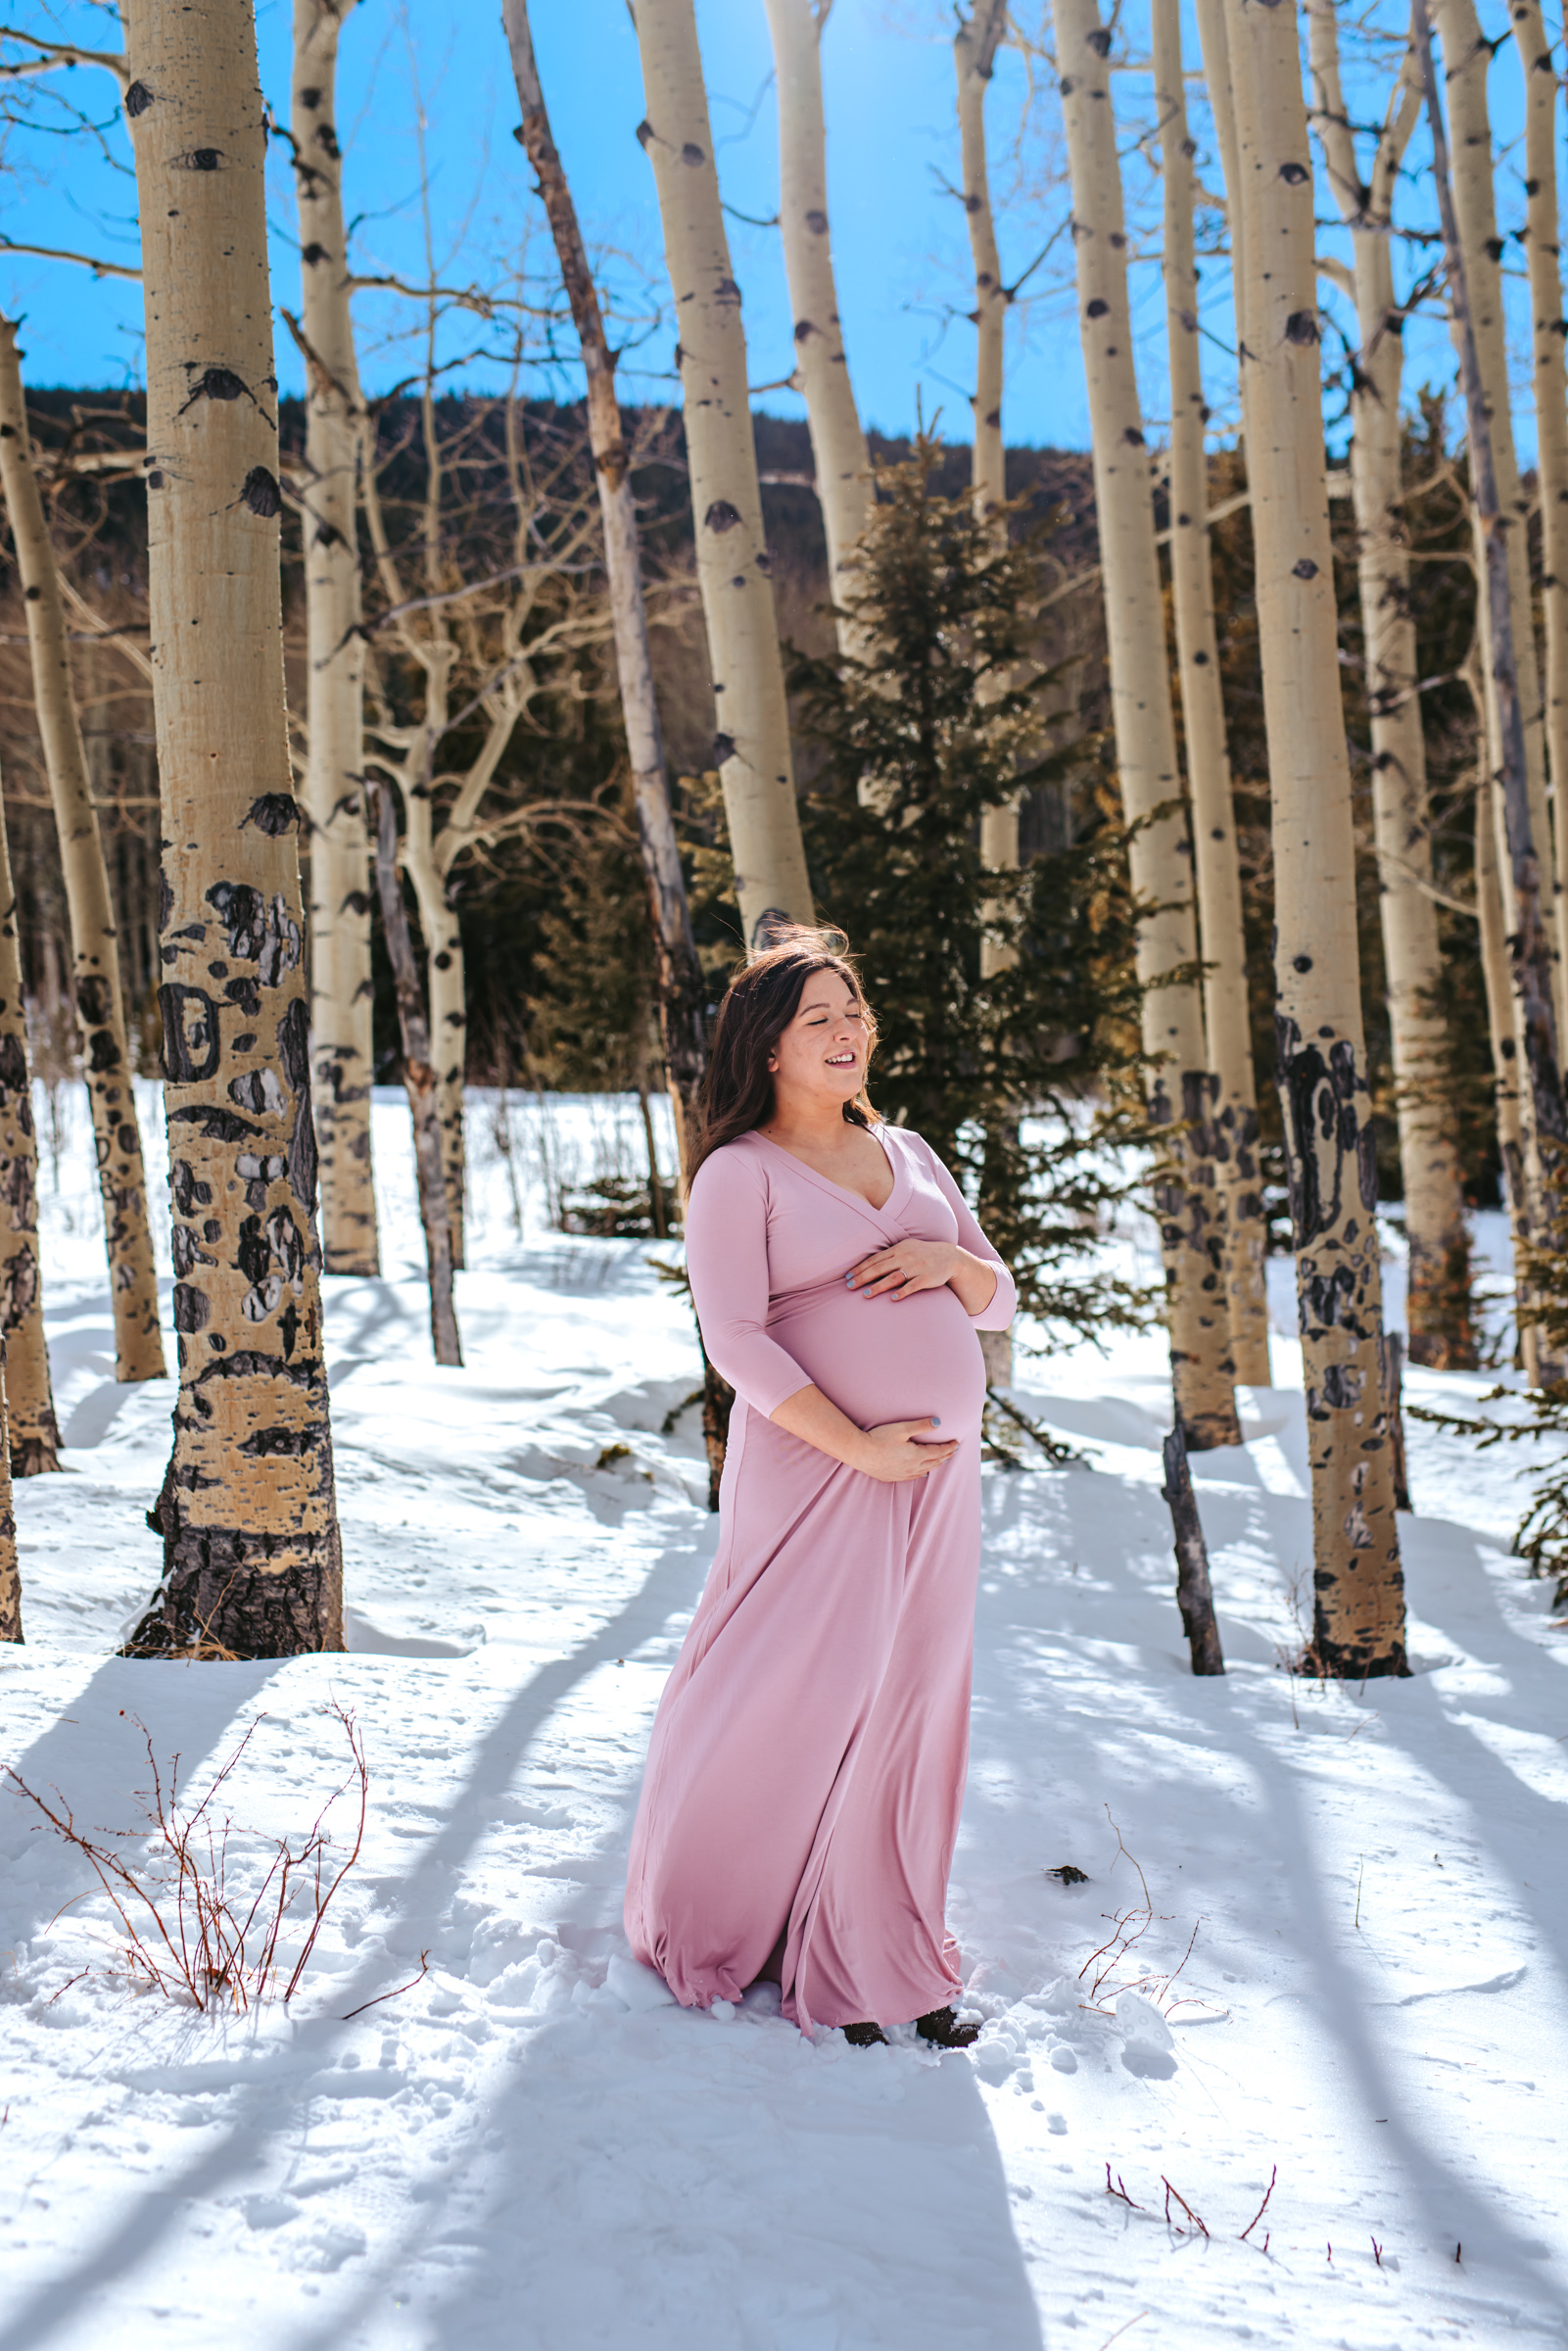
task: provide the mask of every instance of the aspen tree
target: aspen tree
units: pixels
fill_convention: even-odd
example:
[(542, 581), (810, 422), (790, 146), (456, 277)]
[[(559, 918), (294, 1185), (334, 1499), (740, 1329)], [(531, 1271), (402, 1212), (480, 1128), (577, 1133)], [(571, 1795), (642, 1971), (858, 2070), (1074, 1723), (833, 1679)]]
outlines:
[[(1493, 1095), (1500, 1160), (1506, 1187), (1519, 1305), (1529, 1307), (1530, 1289), (1524, 1273), (1530, 1248), (1530, 1225), (1524, 1169), (1524, 1138), (1514, 1003), (1507, 928), (1497, 851), (1500, 819), (1496, 782), (1483, 775), (1476, 786), (1474, 863), (1481, 962), (1494, 1072)], [(1521, 1320), (1518, 1334), (1528, 1384), (1539, 1385), (1538, 1333)]]
[(793, 322), (797, 379), (806, 403), (817, 488), (823, 513), (840, 650), (854, 651), (857, 640), (843, 608), (854, 586), (854, 552), (865, 528), (872, 502), (870, 458), (852, 386), (838, 312), (829, 219), (820, 45), (833, 0), (766, 0), (777, 78), (781, 175), (780, 220)]
[(1443, 963), (1435, 900), (1425, 753), (1402, 472), (1402, 321), (1394, 289), (1392, 216), (1399, 166), (1420, 111), (1419, 73), (1407, 52), (1364, 176), (1342, 89), (1333, 0), (1315, 0), (1309, 11), (1310, 59), (1315, 87), (1314, 123), (1335, 200), (1352, 237), (1358, 346), (1352, 371), (1352, 476), (1372, 752), (1372, 796), (1396, 1087), (1396, 1108), (1408, 1241), (1408, 1326), (1410, 1362), (1439, 1368), (1474, 1368), (1476, 1353), (1470, 1295), (1469, 1245), (1457, 1151), (1444, 1098), (1450, 1055), (1446, 1023), (1437, 1003)]
[(309, 902), (313, 1106), (320, 1158), (320, 1210), (324, 1271), (370, 1276), (380, 1271), (369, 1119), (373, 1068), (368, 851), (363, 794), (363, 670), (356, 479), (361, 427), (335, 108), (338, 41), (353, 0), (295, 0), (292, 94), (292, 157), (300, 217), (302, 275), (301, 341), (307, 368), (306, 483), (303, 517), (308, 643), (305, 804), (309, 827)]
[(589, 426), (600, 505), (619, 684), (655, 951), (655, 979), (660, 1033), (683, 1170), (696, 1132), (697, 1098), (706, 1060), (704, 1010), (706, 990), (698, 962), (668, 790), (666, 759), (652, 666), (636, 503), (614, 383), (615, 367), (570, 188), (552, 136), (533, 46), (526, 0), (502, 0), (502, 11), (522, 116), (519, 136), (537, 174), (579, 341), (587, 382)]
[(1340, 691), (1337, 625), (1324, 458), (1311, 176), (1295, 6), (1237, 0), (1227, 9), (1240, 179), (1230, 198), (1245, 215), (1248, 461), (1272, 805), (1278, 1065), (1295, 1240), (1312, 1494), (1314, 1571), (1313, 1669), (1354, 1677), (1405, 1673), (1403, 1594), (1394, 1497), (1393, 1457), (1379, 1363), (1382, 1313), (1375, 1153), (1361, 1025), (1351, 784)]
[(151, 625), (163, 821), (162, 1015), (173, 1208), (174, 1321), (180, 1348), (173, 1450), (156, 1516), (165, 1540), (165, 1580), (131, 1651), (277, 1655), (343, 1647), (342, 1580), (322, 1336), (303, 916), (283, 686), (276, 422), (263, 180), (265, 123), (251, 0), (207, 0), (199, 11), (129, 0), (125, 105), (134, 145), (144, 267)]
[(0, 806), (0, 1326), (5, 1396), (9, 1407), (9, 1467), (15, 1477), (58, 1470), (60, 1442), (43, 1321), (37, 1228), (37, 1159), (16, 899), (3, 810)]
[(637, 19), (647, 113), (637, 133), (653, 167), (675, 311), (697, 562), (717, 711), (714, 762), (720, 772), (743, 930), (749, 947), (764, 945), (777, 922), (811, 922), (812, 909), (795, 796), (784, 688), (748, 401), (745, 337), (725, 229), (692, 0), (640, 0)]
[(1144, 993), (1144, 1046), (1154, 1066), (1151, 1101), (1173, 1171), (1159, 1199), (1176, 1412), (1191, 1450), (1240, 1442), (1224, 1276), (1223, 1194), (1219, 1191), (1212, 1145), (1212, 1091), (1205, 1052), (1189, 846), (1182, 814), (1155, 526), (1151, 467), (1141, 423), (1131, 338), (1121, 189), (1108, 62), (1111, 39), (1094, 0), (1053, 0), (1056, 42), (1069, 159), (1080, 331), (1088, 390), (1118, 775), (1126, 818), (1138, 827), (1131, 852), (1133, 889), (1155, 909), (1139, 924), (1137, 961)]
[[(1497, 233), (1487, 76), (1494, 49), (1481, 30), (1472, 0), (1438, 0), (1430, 19), (1442, 42), (1448, 101), (1452, 117), (1451, 189), (1504, 529), (1533, 840), (1540, 859), (1554, 968), (1553, 990), (1559, 1028), (1568, 1012), (1568, 896), (1556, 879), (1548, 815), (1544, 712), (1534, 624), (1527, 521), (1530, 502), (1521, 487), (1513, 432), (1501, 264), (1504, 246)], [(1489, 696), (1496, 664), (1485, 640), (1490, 621), (1487, 598), (1482, 595), (1481, 621)], [(1484, 579), (1487, 557), (1479, 515), (1475, 517), (1477, 568)], [(1496, 708), (1491, 713), (1495, 769), (1502, 759)], [(1567, 776), (1551, 779), (1560, 813), (1568, 786)]]
[(1153, 54), (1164, 199), (1164, 276), (1171, 410), (1169, 502), (1171, 573), (1204, 974), (1203, 996), (1217, 1177), (1226, 1194), (1225, 1275), (1235, 1379), (1255, 1387), (1270, 1384), (1265, 1276), (1266, 1233), (1258, 1156), (1259, 1131), (1251, 1043), (1241, 880), (1219, 667), (1208, 508), (1209, 504), (1194, 226), (1195, 177), (1185, 103), (1178, 0), (1156, 0), (1152, 12)]
[[(1485, 558), (1483, 580), (1493, 707), (1501, 755), (1498, 782), (1505, 840), (1503, 894), (1515, 1004), (1515, 1033), (1522, 1043), (1521, 1101), (1526, 1144), (1539, 1172), (1539, 1197), (1532, 1204), (1531, 1249), (1523, 1271), (1533, 1285), (1538, 1275), (1531, 1257), (1559, 1259), (1564, 1237), (1562, 1220), (1568, 1183), (1568, 1107), (1564, 1100), (1551, 945), (1544, 885), (1550, 847), (1535, 829), (1517, 643), (1531, 628), (1529, 601), (1520, 613), (1514, 605), (1509, 522), (1496, 460), (1496, 429), (1454, 185), (1425, 0), (1413, 0), (1412, 15), (1433, 145), (1433, 168), (1447, 265), (1449, 316), (1465, 403), (1472, 508)], [(1459, 76), (1449, 62), (1450, 87)]]
[(1559, 201), (1556, 151), (1559, 82), (1539, 0), (1512, 0), (1511, 12), (1525, 83), (1527, 223), (1525, 237), (1531, 304), (1538, 471), (1541, 509), (1545, 689), (1544, 736), (1557, 847), (1554, 900), (1557, 953), (1563, 973), (1558, 991), (1559, 1029), (1568, 1010), (1568, 380), (1559, 238)]
[(30, 453), (15, 321), (0, 319), (0, 471), (24, 598), (37, 717), (62, 858), (71, 939), (75, 1000), (96, 1148), (116, 1336), (117, 1378), (129, 1382), (164, 1376), (165, 1368), (144, 1164), (135, 1109), (112, 899), (73, 691), (64, 600)]
[(8, 1442), (4, 1370), (4, 1345), (0, 1341), (0, 1641), (21, 1645), (24, 1640), (21, 1605), (22, 1596)]

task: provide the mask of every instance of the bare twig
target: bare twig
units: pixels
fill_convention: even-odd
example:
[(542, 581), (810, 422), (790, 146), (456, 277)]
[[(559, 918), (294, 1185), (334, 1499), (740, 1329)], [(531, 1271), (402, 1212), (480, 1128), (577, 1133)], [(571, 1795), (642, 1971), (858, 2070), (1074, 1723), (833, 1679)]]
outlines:
[(1259, 2207), (1246, 2230), (1240, 2232), (1241, 2241), (1247, 2240), (1262, 2216), (1267, 2207), (1277, 2181), (1277, 2164), (1272, 2168), (1270, 2181)]

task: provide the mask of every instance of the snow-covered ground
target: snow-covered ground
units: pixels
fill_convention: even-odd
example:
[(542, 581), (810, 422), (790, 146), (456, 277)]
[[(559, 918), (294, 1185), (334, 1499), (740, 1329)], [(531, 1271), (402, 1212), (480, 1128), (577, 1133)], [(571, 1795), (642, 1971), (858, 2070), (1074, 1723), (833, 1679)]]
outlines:
[[(1159, 1463), (1166, 1381), (1154, 1338), (1035, 1363), (1025, 1399), (1094, 1458), (1059, 1471), (987, 1472), (972, 1773), (951, 1906), (985, 2034), (970, 2055), (805, 2041), (758, 1997), (733, 2017), (680, 2012), (629, 1962), (618, 1923), (625, 1848), (650, 1717), (712, 1552), (694, 1413), (660, 1430), (698, 1376), (689, 1313), (635, 1243), (565, 1240), (545, 1228), (543, 1187), (566, 1167), (637, 1166), (635, 1104), (514, 1104), (509, 1175), (492, 1101), (475, 1103), (472, 1270), (458, 1279), (466, 1369), (431, 1367), (404, 1112), (390, 1095), (375, 1114), (388, 1277), (329, 1283), (328, 1325), (352, 1654), (277, 1664), (134, 1664), (110, 1653), (156, 1579), (158, 1545), (143, 1523), (166, 1452), (169, 1385), (117, 1386), (81, 1119), (67, 1103), (57, 1190), (45, 1160), (48, 1320), (70, 1469), (18, 1488), (27, 1648), (0, 1655), (0, 1758), (93, 1828), (134, 1829), (147, 1773), (137, 1718), (194, 1788), (260, 1723), (226, 1804), (244, 1838), (304, 1833), (345, 1771), (334, 1697), (361, 1723), (372, 1776), (369, 1832), (292, 2009), (206, 2017), (126, 1988), (85, 1869), (9, 1788), (0, 1801), (0, 2350), (184, 2351), (218, 2340), (251, 2351), (947, 2351), (1107, 2346), (1551, 2344), (1568, 2342), (1568, 1639), (1506, 1551), (1524, 1464), (1410, 1428), (1415, 1516), (1404, 1522), (1414, 1678), (1326, 1691), (1281, 1670), (1310, 1598), (1298, 1354), (1276, 1339), (1276, 1388), (1251, 1397), (1247, 1447), (1196, 1461), (1229, 1672), (1195, 1682), (1183, 1656)], [(1413, 1398), (1476, 1398), (1488, 1380), (1414, 1374)], [(1138, 1943), (1102, 1977), (1118, 1915)]]

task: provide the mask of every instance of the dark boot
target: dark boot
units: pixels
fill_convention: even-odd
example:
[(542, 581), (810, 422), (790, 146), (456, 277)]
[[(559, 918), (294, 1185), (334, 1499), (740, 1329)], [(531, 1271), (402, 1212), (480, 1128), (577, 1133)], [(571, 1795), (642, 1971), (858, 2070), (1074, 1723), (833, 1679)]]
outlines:
[(846, 2040), (853, 2046), (866, 2047), (879, 2044), (886, 2045), (886, 2038), (880, 2027), (873, 2022), (856, 2022), (845, 2026), (843, 2030)]
[(967, 2048), (977, 2039), (982, 2029), (980, 2024), (973, 2022), (958, 2023), (953, 2007), (948, 2005), (916, 2019), (916, 2029), (921, 2038), (938, 2046), (946, 2048)]

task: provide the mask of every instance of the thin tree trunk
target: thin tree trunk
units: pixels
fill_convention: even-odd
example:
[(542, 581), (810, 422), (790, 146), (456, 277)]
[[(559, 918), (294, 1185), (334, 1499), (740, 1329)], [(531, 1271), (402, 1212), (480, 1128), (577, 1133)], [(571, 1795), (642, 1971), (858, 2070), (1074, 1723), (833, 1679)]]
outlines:
[(1539, 487), (1541, 506), (1545, 672), (1544, 733), (1556, 848), (1553, 889), (1555, 943), (1559, 969), (1557, 1003), (1559, 1030), (1568, 1022), (1568, 359), (1565, 354), (1556, 149), (1559, 84), (1539, 0), (1514, 0), (1511, 12), (1526, 86), (1526, 245), (1531, 298)]
[(982, 518), (1005, 504), (1005, 455), (1002, 421), (1004, 332), (1008, 297), (1002, 279), (989, 188), (984, 105), (1007, 22), (1007, 0), (976, 0), (968, 17), (960, 19), (954, 42), (962, 162), (962, 192), (968, 223), (975, 289), (976, 385), (974, 403), (974, 484), (977, 509)]
[(165, 1368), (145, 1175), (131, 1078), (111, 890), (72, 689), (67, 624), (52, 548), (31, 461), (15, 321), (0, 319), (0, 469), (24, 598), (37, 714), (62, 857), (71, 936), (75, 1000), (96, 1147), (116, 1337), (117, 1378), (129, 1382), (164, 1376)]
[(614, 364), (571, 193), (553, 141), (534, 55), (526, 0), (503, 0), (503, 16), (523, 118), (520, 136), (538, 176), (581, 349), (588, 391), (589, 429), (598, 487), (619, 683), (655, 950), (655, 984), (662, 1044), (683, 1173), (697, 1129), (697, 1102), (706, 1059), (705, 987), (696, 953), (668, 789), (666, 760), (652, 669), (636, 505), (614, 386)]
[[(1544, 709), (1534, 625), (1528, 536), (1529, 501), (1521, 489), (1513, 431), (1501, 264), (1504, 247), (1497, 228), (1493, 144), (1486, 79), (1495, 48), (1481, 30), (1472, 0), (1440, 0), (1428, 13), (1443, 45), (1446, 84), (1452, 117), (1451, 196), (1464, 269), (1506, 552), (1532, 834), (1540, 863), (1552, 963), (1553, 1009), (1559, 1028), (1568, 1016), (1568, 899), (1557, 888), (1548, 817)], [(1487, 560), (1483, 527), (1472, 504), (1478, 569), (1484, 578)], [(1490, 605), (1482, 596), (1483, 639), (1489, 682), (1496, 675), (1496, 657), (1485, 640)], [(1568, 784), (1566, 776), (1552, 779), (1561, 811)]]
[(1267, 1230), (1261, 1196), (1256, 1085), (1251, 1044), (1242, 890), (1215, 625), (1208, 485), (1194, 226), (1194, 165), (1185, 105), (1178, 0), (1154, 0), (1152, 26), (1164, 211), (1164, 274), (1171, 408), (1169, 504), (1171, 575), (1204, 974), (1203, 996), (1218, 1179), (1225, 1192), (1225, 1280), (1235, 1379), (1254, 1387), (1270, 1384), (1265, 1266)]
[(438, 1365), (460, 1367), (462, 1361), (453, 1296), (453, 1259), (430, 1032), (426, 1020), (398, 866), (397, 815), (392, 790), (384, 782), (368, 784), (377, 828), (376, 874), (387, 946), (395, 980), (403, 1053), (404, 1078), (411, 1115), (421, 1222), (426, 1243), (433, 1349)]
[(1192, 1485), (1182, 1428), (1178, 1421), (1163, 1442), (1164, 1484), (1162, 1490), (1171, 1515), (1177, 1565), (1176, 1599), (1188, 1644), (1194, 1676), (1223, 1675), (1225, 1667), (1214, 1608), (1206, 1542)]
[(1372, 750), (1372, 794), (1408, 1250), (1408, 1323), (1411, 1363), (1438, 1368), (1474, 1368), (1478, 1359), (1471, 1297), (1468, 1231), (1451, 1110), (1451, 1045), (1438, 1000), (1443, 966), (1436, 904), (1431, 894), (1432, 851), (1418, 664), (1402, 490), (1402, 320), (1394, 291), (1391, 222), (1397, 171), (1420, 109), (1419, 81), (1407, 58), (1396, 84), (1368, 172), (1362, 175), (1342, 91), (1333, 0), (1316, 0), (1309, 12), (1311, 59), (1316, 90), (1315, 124), (1336, 201), (1352, 235), (1359, 347), (1352, 373), (1352, 473)]
[(413, 886), (425, 941), (429, 1011), (426, 1050), (430, 1056), (433, 1112), (440, 1140), (447, 1205), (447, 1226), (452, 1266), (461, 1271), (465, 1261), (465, 1176), (464, 1088), (466, 1048), (466, 972), (460, 923), (450, 896), (448, 871), (429, 844), (427, 799), (411, 811), (412, 819), (404, 846), (404, 868)]
[(1520, 1360), (1530, 1386), (1540, 1385), (1539, 1331), (1525, 1319), (1532, 1297), (1525, 1273), (1530, 1252), (1530, 1225), (1514, 995), (1497, 845), (1500, 819), (1496, 784), (1483, 774), (1476, 792), (1474, 858), (1482, 967), (1494, 1072), (1493, 1093), (1499, 1152), (1506, 1190), (1515, 1276)]
[(37, 1227), (37, 1159), (16, 902), (3, 811), (0, 803), (0, 1290), (11, 1474), (20, 1478), (58, 1469), (60, 1441), (43, 1320)]
[(21, 1604), (22, 1598), (11, 1470), (9, 1464), (10, 1442), (8, 1437), (6, 1399), (6, 1354), (4, 1340), (0, 1337), (0, 1641), (21, 1645), (24, 1641)]
[[(1524, 1043), (1523, 1103), (1526, 1151), (1539, 1173), (1539, 1196), (1531, 1205), (1532, 1247), (1524, 1271), (1532, 1287), (1545, 1287), (1560, 1265), (1568, 1188), (1568, 1124), (1560, 1069), (1553, 956), (1543, 888), (1550, 843), (1536, 830), (1518, 665), (1510, 543), (1523, 535), (1507, 529), (1495, 454), (1495, 431), (1470, 284), (1469, 262), (1449, 171), (1449, 152), (1426, 0), (1413, 0), (1412, 19), (1420, 59), (1433, 145), (1433, 169), (1448, 266), (1449, 313), (1465, 402), (1472, 507), (1485, 553), (1484, 587), (1492, 690), (1501, 752), (1500, 782), (1509, 886), (1504, 891), (1518, 1035)], [(1529, 597), (1518, 616), (1520, 636), (1530, 631)], [(1446, 45), (1450, 88), (1462, 77)]]
[(812, 906), (796, 806), (785, 698), (748, 399), (745, 339), (724, 224), (692, 0), (640, 0), (637, 21), (648, 113), (638, 133), (653, 166), (675, 310), (697, 560), (717, 711), (714, 762), (721, 774), (742, 927), (749, 947), (765, 944), (781, 923), (812, 921)]
[(817, 488), (823, 513), (840, 650), (860, 651), (859, 634), (842, 609), (855, 586), (855, 553), (872, 506), (870, 458), (851, 383), (837, 305), (829, 221), (820, 45), (832, 0), (766, 0), (778, 87), (782, 239), (792, 312), (797, 378), (806, 403)]
[(1258, 578), (1265, 722), (1273, 800), (1278, 1065), (1296, 1250), (1312, 1493), (1315, 1602), (1312, 1652), (1317, 1670), (1346, 1677), (1404, 1673), (1403, 1593), (1378, 1352), (1382, 1319), (1375, 1155), (1361, 1023), (1351, 785), (1340, 692), (1337, 626), (1323, 446), (1311, 177), (1295, 6), (1240, 7), (1228, 17), (1240, 181), (1232, 196), (1245, 214), (1249, 480)]
[(280, 1655), (343, 1648), (342, 1571), (322, 1335), (303, 911), (284, 701), (276, 421), (264, 190), (265, 124), (251, 0), (206, 0), (200, 11), (128, 0), (126, 108), (135, 155), (144, 269), (151, 624), (163, 828), (160, 994), (173, 1205), (174, 1319), (180, 1355), (173, 1450), (156, 1516), (165, 1540), (165, 1585), (130, 1646), (136, 1654)]
[(1153, 1065), (1151, 1107), (1175, 1173), (1158, 1197), (1176, 1413), (1190, 1449), (1239, 1443), (1225, 1284), (1224, 1207), (1212, 1152), (1212, 1091), (1206, 1064), (1187, 831), (1181, 809), (1150, 467), (1140, 418), (1129, 311), (1122, 198), (1107, 56), (1112, 42), (1094, 0), (1053, 0), (1070, 169), (1080, 330), (1088, 389), (1118, 774), (1126, 818), (1139, 827), (1131, 850), (1132, 888), (1156, 909), (1139, 922), (1137, 963), (1144, 988), (1143, 1042)]
[(307, 489), (303, 521), (308, 643), (306, 807), (309, 825), (309, 893), (313, 1103), (319, 1152), (324, 1271), (371, 1276), (379, 1271), (370, 1114), (373, 1061), (367, 841), (363, 798), (363, 671), (356, 484), (361, 424), (341, 189), (342, 160), (334, 121), (338, 36), (354, 0), (295, 0), (292, 103), (293, 155), (302, 246), (302, 335), (307, 366)]

